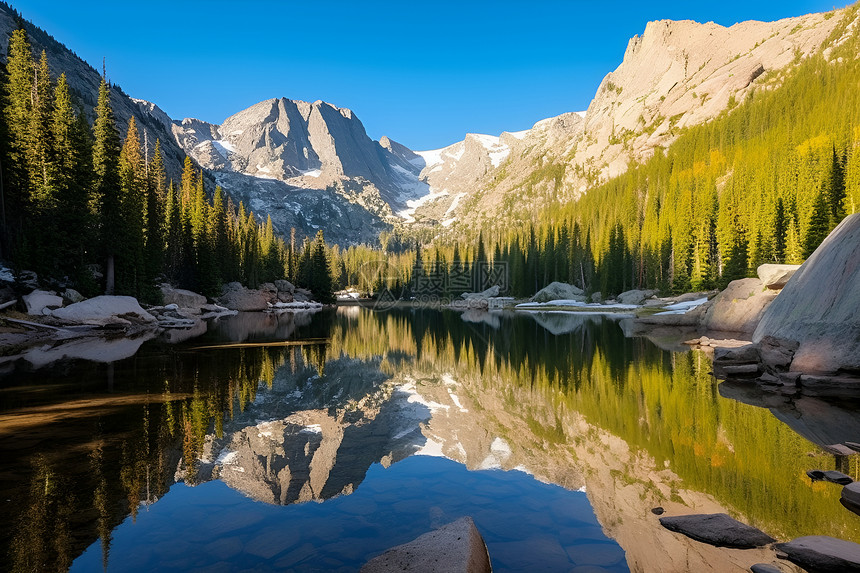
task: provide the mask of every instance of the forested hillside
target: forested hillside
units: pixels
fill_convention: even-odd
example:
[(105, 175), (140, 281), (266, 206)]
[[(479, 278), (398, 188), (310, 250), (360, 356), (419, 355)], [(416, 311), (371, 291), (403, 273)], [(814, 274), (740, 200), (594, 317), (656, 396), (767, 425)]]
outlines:
[[(499, 228), (484, 230), (494, 261), (504, 261), (511, 274), (511, 293), (528, 296), (555, 279), (576, 284), (588, 291), (615, 294), (631, 288), (655, 288), (676, 292), (720, 287), (737, 278), (749, 275), (762, 263), (801, 263), (845, 215), (860, 210), (860, 42), (854, 21), (859, 10), (856, 6), (848, 8), (820, 51), (804, 58), (798, 53), (795, 63), (783, 72), (773, 73), (742, 102), (730, 101), (729, 109), (712, 121), (686, 129), (674, 144), (623, 174), (589, 190), (579, 201), (550, 203), (529, 227), (510, 230)], [(426, 260), (441, 260), (448, 269), (453, 259), (475, 260), (475, 244), (445, 244), (424, 255)]]

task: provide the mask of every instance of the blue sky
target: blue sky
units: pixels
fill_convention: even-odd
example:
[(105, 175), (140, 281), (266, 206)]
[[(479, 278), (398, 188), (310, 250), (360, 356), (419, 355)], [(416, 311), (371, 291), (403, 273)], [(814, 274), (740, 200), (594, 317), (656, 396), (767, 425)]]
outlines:
[(163, 2), (12, 0), (13, 7), (99, 69), (105, 56), (109, 78), (132, 96), (154, 101), (173, 118), (195, 117), (215, 123), (265, 98), (282, 97), (312, 101), (319, 99), (354, 110), (373, 139), (386, 135), (416, 150), (438, 148), (462, 139), (466, 132), (495, 134), (526, 129), (540, 119), (586, 108), (603, 76), (620, 64), (629, 38), (642, 33), (649, 19), (691, 19), (728, 25), (748, 19), (770, 20), (832, 9), (835, 2), (813, 0), (689, 2), (599, 2), (543, 0), (472, 2), (467, 0), (434, 2), (357, 0), (340, 2), (244, 1), (203, 0)]

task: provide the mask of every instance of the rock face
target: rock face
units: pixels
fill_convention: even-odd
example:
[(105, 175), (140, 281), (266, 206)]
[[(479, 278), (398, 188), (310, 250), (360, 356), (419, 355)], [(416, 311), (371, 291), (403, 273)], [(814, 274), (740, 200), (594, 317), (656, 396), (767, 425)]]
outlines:
[(761, 264), (757, 270), (757, 275), (766, 288), (777, 290), (781, 289), (786, 285), (788, 281), (800, 267), (800, 265), (774, 264)]
[[(529, 130), (492, 137), (482, 151), (475, 146), (474, 135), (445, 149), (420, 153), (429, 160), (421, 177), (430, 184), (431, 195), (410, 214), (418, 222), (442, 222), (473, 229), (497, 223), (500, 218), (526, 222), (532, 209), (540, 208), (545, 194), (558, 194), (561, 199), (574, 199), (587, 191), (594, 176), (602, 180), (622, 174), (630, 162), (649, 158), (657, 147), (666, 147), (679, 136), (682, 128), (709, 121), (727, 107), (731, 98), (738, 102), (767, 82), (768, 72), (792, 66), (795, 50), (805, 55), (817, 51), (844, 14), (839, 11), (831, 15), (813, 14), (771, 22), (748, 21), (725, 27), (712, 23), (662, 20), (648, 23), (643, 33), (630, 39), (622, 63), (604, 78), (587, 110), (540, 121)], [(525, 188), (533, 189), (530, 197), (523, 194)]]
[(531, 302), (548, 302), (554, 300), (576, 300), (582, 302), (586, 300), (583, 291), (576, 286), (565, 283), (558, 282), (554, 282), (542, 289), (531, 298)]
[(731, 282), (715, 299), (703, 318), (703, 325), (707, 330), (737, 332), (747, 332), (752, 333), (756, 328), (765, 311), (771, 304), (778, 294), (766, 288), (761, 280), (754, 278), (748, 278)]
[(808, 536), (798, 538), (786, 543), (779, 543), (774, 547), (787, 554), (789, 560), (809, 571), (820, 573), (844, 573), (860, 571), (860, 545), (839, 539), (825, 536)]
[(788, 282), (777, 299), (765, 312), (753, 335), (753, 341), (758, 342), (768, 337), (794, 342), (798, 345), (790, 366), (790, 370), (814, 373), (833, 373), (843, 370), (860, 371), (860, 323), (857, 319), (857, 310), (860, 303), (860, 213), (848, 217), (830, 234)]
[(770, 536), (755, 528), (740, 522), (723, 513), (707, 514), (661, 517), (659, 521), (667, 529), (680, 533), (698, 541), (720, 547), (727, 547), (744, 549), (764, 546), (775, 541)]
[(102, 295), (52, 311), (52, 315), (56, 318), (73, 323), (84, 324), (98, 326), (114, 325), (129, 326), (133, 324), (151, 324), (156, 322), (156, 318), (142, 308), (134, 297), (126, 296), (112, 296)]
[(39, 290), (35, 290), (30, 293), (21, 297), (25, 305), (27, 314), (32, 315), (43, 315), (46, 309), (50, 310), (62, 307), (63, 303), (63, 299), (54, 292)]
[(470, 517), (463, 517), (434, 531), (425, 534), (408, 543), (392, 548), (362, 566), (361, 573), (390, 573), (408, 571), (416, 572), (465, 573), (490, 573), (492, 570), (487, 549), (481, 534)]

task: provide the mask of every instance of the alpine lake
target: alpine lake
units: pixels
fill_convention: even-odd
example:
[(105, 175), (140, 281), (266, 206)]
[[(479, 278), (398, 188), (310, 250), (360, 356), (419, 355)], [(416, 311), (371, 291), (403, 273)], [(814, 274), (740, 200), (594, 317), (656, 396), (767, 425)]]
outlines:
[(117, 338), (91, 345), (33, 349), (25, 358), (0, 363), (0, 564), (13, 571), (358, 571), (370, 558), (463, 516), (471, 516), (486, 541), (495, 572), (741, 571), (774, 555), (763, 550), (719, 549), (663, 529), (652, 509), (661, 506), (667, 515), (725, 512), (784, 541), (800, 535), (829, 535), (860, 542), (860, 518), (839, 505), (840, 487), (808, 479), (807, 469), (837, 469), (858, 478), (858, 458), (832, 446), (860, 438), (860, 417), (852, 404), (763, 392), (753, 385), (715, 381), (710, 356), (699, 350), (664, 350), (648, 339), (625, 337), (622, 317), (577, 313), (516, 313), (344, 306), (313, 313), (244, 313), (215, 320), (186, 340)]

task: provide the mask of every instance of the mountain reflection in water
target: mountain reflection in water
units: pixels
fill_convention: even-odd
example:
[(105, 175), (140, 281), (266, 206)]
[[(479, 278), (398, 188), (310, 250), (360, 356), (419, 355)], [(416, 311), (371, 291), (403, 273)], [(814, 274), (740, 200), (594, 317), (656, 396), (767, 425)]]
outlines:
[[(710, 359), (700, 352), (670, 353), (643, 339), (626, 338), (614, 320), (589, 315), (537, 313), (526, 315), (425, 310), (374, 311), (352, 307), (312, 314), (243, 313), (214, 322), (203, 336), (174, 345), (157, 340), (145, 342), (135, 356), (110, 364), (64, 359), (39, 369), (24, 362), (0, 380), (0, 453), (5, 461), (0, 483), (6, 507), (0, 530), (11, 569), (68, 568), (86, 570), (94, 561), (121, 571), (136, 559), (162, 569), (214, 566), (295, 567), (314, 570), (328, 553), (328, 569), (355, 570), (368, 558), (461, 514), (473, 515), (488, 541), (496, 570), (516, 570), (526, 565), (514, 557), (525, 552), (558, 566), (596, 565), (611, 570), (685, 570), (698, 564), (740, 570), (766, 557), (760, 552), (731, 552), (700, 545), (662, 529), (649, 509), (660, 504), (673, 514), (724, 510), (781, 538), (820, 533), (860, 541), (856, 518), (838, 504), (839, 488), (805, 480), (806, 469), (840, 469), (857, 477), (856, 456), (834, 456), (825, 442), (845, 436), (827, 436), (825, 403), (773, 406), (772, 411), (724, 397), (710, 374)], [(157, 556), (170, 533), (188, 554), (224, 557), (206, 563)], [(223, 510), (249, 529), (228, 535), (210, 523)], [(536, 527), (518, 541), (499, 525), (517, 516)], [(359, 522), (348, 525), (337, 512), (363, 499)], [(236, 500), (220, 483), (275, 508), (263, 510)], [(196, 521), (208, 524), (206, 543), (178, 526)], [(463, 504), (449, 499), (466, 479), (476, 489)], [(525, 496), (510, 493), (542, 483), (562, 486)], [(546, 508), (567, 502), (577, 509), (557, 515)], [(304, 521), (320, 528), (321, 537), (303, 536)], [(344, 541), (337, 552), (324, 536), (365, 541)], [(275, 532), (293, 531), (278, 542), (261, 543)], [(576, 504), (586, 490), (593, 510)], [(459, 462), (462, 475), (437, 456)], [(493, 480), (507, 475), (505, 487)]]

